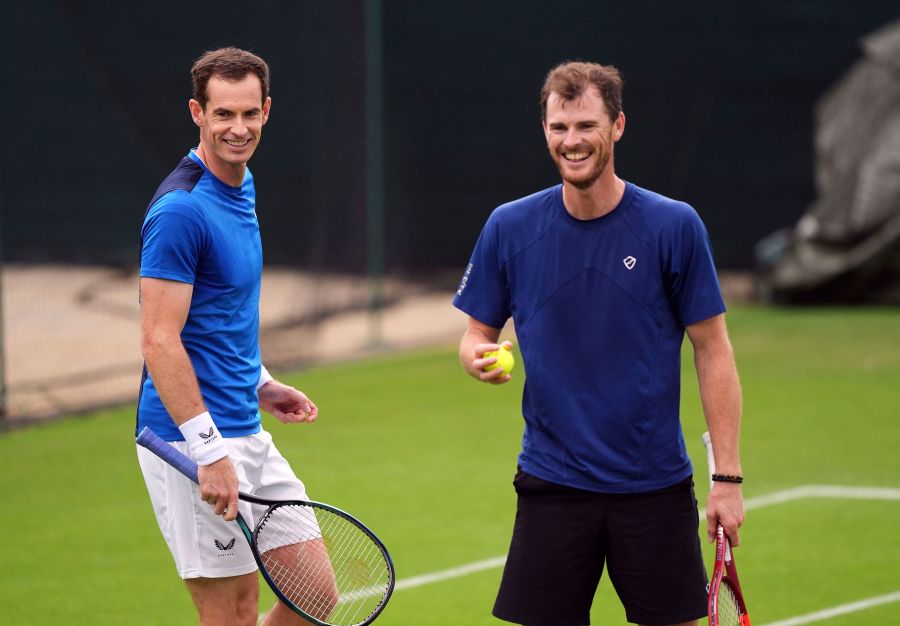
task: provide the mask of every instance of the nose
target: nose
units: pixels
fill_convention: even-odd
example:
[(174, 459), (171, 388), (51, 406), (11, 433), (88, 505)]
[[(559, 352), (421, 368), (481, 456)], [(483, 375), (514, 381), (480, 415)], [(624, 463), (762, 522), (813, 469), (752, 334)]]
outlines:
[(235, 135), (239, 137), (245, 136), (248, 130), (247, 125), (244, 120), (242, 116), (237, 116), (234, 118), (234, 122), (230, 130)]
[(569, 128), (566, 132), (563, 142), (564, 145), (569, 146), (577, 144), (581, 142), (580, 136), (576, 128)]

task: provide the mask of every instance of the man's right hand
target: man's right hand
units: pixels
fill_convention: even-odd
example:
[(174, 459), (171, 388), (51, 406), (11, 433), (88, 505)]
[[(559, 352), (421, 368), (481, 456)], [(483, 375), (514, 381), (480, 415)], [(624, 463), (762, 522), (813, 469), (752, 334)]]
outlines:
[(212, 506), (216, 515), (222, 515), (226, 521), (232, 521), (236, 518), (238, 510), (238, 479), (233, 465), (227, 455), (209, 465), (198, 467), (198, 479), (200, 487), (201, 499)]
[(500, 350), (502, 346), (507, 346), (511, 349), (513, 344), (509, 341), (505, 341), (500, 344), (494, 343), (482, 343), (474, 345), (474, 357), (470, 362), (467, 368), (469, 374), (474, 377), (484, 382), (492, 384), (503, 384), (511, 381), (511, 376), (501, 368), (499, 367), (485, 372), (485, 368), (497, 362), (497, 356), (484, 357), (485, 353), (494, 352)]
[(487, 372), (483, 369), (497, 362), (496, 357), (484, 357), (484, 353), (499, 350), (502, 345), (508, 345), (511, 349), (512, 343), (508, 341), (497, 343), (500, 335), (501, 329), (491, 327), (470, 316), (467, 329), (460, 342), (459, 355), (461, 363), (467, 374), (483, 382), (491, 384), (501, 384), (509, 382), (511, 376), (498, 367)]

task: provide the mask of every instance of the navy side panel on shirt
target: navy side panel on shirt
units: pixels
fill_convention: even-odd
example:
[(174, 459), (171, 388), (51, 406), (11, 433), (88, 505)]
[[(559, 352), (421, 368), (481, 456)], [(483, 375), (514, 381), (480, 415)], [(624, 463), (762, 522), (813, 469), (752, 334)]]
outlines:
[[(260, 284), (262, 267), (262, 252), (255, 210), (255, 190), (252, 176), (248, 169), (241, 187), (231, 187), (215, 177), (192, 150), (160, 187), (145, 215), (141, 236), (141, 277), (177, 281), (192, 285), (191, 303), (181, 338), (197, 377), (204, 403), (224, 437), (235, 437), (259, 432), (260, 424), (256, 387), (261, 367), (258, 341)], [(137, 427), (149, 426), (166, 441), (179, 440), (183, 437), (162, 403), (151, 376), (144, 374), (138, 408)]]
[(686, 326), (722, 313), (724, 309), (705, 229), (693, 208), (628, 183), (622, 201), (611, 213), (593, 220), (576, 220), (564, 208), (560, 185), (495, 209), (483, 229), (453, 304), (482, 323), (498, 329), (512, 316), (527, 375), (522, 402), (525, 429), (519, 463), (526, 472), (552, 482), (600, 492), (643, 492), (665, 487), (687, 478), (692, 471), (680, 427), (680, 352)]
[(186, 156), (180, 161), (178, 165), (160, 185), (157, 190), (148, 206), (144, 216), (145, 220), (147, 214), (152, 206), (164, 195), (172, 191), (181, 190), (190, 192), (200, 179), (204, 172), (204, 169), (190, 157)]

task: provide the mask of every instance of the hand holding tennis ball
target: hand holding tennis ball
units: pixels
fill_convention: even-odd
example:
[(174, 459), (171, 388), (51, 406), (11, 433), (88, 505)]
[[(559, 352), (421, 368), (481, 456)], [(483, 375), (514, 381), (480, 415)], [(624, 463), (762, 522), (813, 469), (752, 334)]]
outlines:
[(499, 350), (484, 353), (483, 358), (496, 357), (496, 363), (486, 366), (483, 371), (492, 371), (498, 367), (502, 368), (506, 375), (510, 375), (515, 365), (515, 360), (512, 353), (512, 347), (508, 344), (502, 344)]

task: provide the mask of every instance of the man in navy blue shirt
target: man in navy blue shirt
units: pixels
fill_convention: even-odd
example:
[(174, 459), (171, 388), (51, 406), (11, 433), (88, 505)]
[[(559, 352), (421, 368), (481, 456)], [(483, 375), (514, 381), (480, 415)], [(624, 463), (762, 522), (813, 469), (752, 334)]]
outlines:
[(693, 208), (620, 179), (614, 171), (614, 149), (626, 126), (621, 104), (622, 78), (616, 68), (590, 63), (564, 63), (550, 71), (541, 92), (543, 127), (549, 151), (563, 183), (496, 208), (480, 236), (453, 303), (471, 317), (460, 345), (460, 359), (467, 373), (483, 382), (500, 385), (511, 379), (501, 368), (484, 370), (497, 360), (484, 354), (497, 349), (502, 327), (512, 317), (527, 373), (522, 404), (525, 426), (517, 476), (518, 509), (509, 554), (494, 612), (498, 618), (531, 626), (575, 626), (588, 623), (591, 603), (605, 565), (631, 622), (650, 625), (693, 624), (706, 614), (706, 578), (697, 531), (697, 505), (679, 417), (681, 347), (685, 331), (692, 343), (704, 412), (714, 447), (718, 471), (731, 482), (715, 482), (706, 509), (709, 536), (721, 522), (736, 546), (743, 515), (739, 445), (741, 390), (724, 319), (724, 306), (704, 225)]
[[(197, 486), (156, 456), (138, 445), (138, 458), (160, 529), (196, 606), (200, 624), (258, 624), (258, 580), (255, 561), (234, 520), (239, 510), (251, 526), (260, 508), (238, 500), (238, 490), (273, 499), (308, 499), (304, 486), (261, 427), (260, 407), (285, 423), (314, 422), (319, 411), (303, 392), (273, 380), (261, 363), (258, 336), (262, 251), (256, 214), (254, 181), (247, 164), (258, 144), (270, 111), (269, 69), (264, 60), (244, 50), (226, 48), (205, 53), (192, 68), (194, 92), (188, 107), (201, 139), (162, 184), (149, 205), (141, 233), (141, 332), (145, 369), (137, 415), (137, 429), (147, 426), (199, 464)], [(279, 601), (262, 624), (308, 624)], [(320, 582), (328, 589), (334, 582), (326, 577)]]

